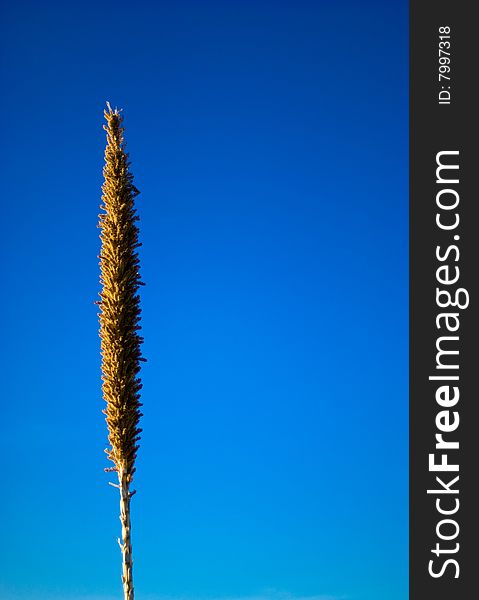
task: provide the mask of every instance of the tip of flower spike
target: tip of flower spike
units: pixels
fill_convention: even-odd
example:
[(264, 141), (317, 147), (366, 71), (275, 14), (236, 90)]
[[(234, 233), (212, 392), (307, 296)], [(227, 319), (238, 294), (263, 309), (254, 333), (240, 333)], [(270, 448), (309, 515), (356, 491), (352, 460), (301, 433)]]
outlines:
[(108, 114), (111, 114), (119, 116), (120, 112), (122, 112), (122, 109), (118, 109), (116, 106), (115, 109), (112, 109), (110, 104), (109, 101), (106, 101), (106, 105), (108, 110)]

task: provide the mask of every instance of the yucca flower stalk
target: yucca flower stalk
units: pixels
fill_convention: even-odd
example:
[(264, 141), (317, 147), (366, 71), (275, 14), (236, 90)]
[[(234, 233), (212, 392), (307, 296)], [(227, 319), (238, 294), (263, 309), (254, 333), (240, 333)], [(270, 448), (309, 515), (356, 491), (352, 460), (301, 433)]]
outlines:
[(101, 246), (100, 257), (100, 281), (102, 288), (98, 304), (101, 311), (99, 315), (102, 363), (102, 391), (106, 405), (105, 414), (109, 434), (108, 438), (110, 446), (105, 451), (114, 466), (104, 470), (117, 472), (118, 484), (110, 483), (120, 491), (120, 516), (122, 531), (122, 539), (118, 541), (122, 554), (122, 581), (125, 600), (134, 600), (130, 511), (130, 500), (135, 492), (130, 490), (141, 431), (138, 426), (141, 415), (140, 390), (142, 386), (138, 375), (142, 359), (140, 345), (143, 340), (139, 335), (140, 308), (138, 290), (141, 284), (139, 272), (137, 217), (133, 201), (139, 192), (133, 184), (133, 177), (129, 170), (129, 159), (125, 149), (123, 119), (118, 109), (112, 110), (107, 102), (108, 110), (104, 111), (107, 142), (105, 152), (104, 178), (101, 210), (105, 211), (99, 217)]

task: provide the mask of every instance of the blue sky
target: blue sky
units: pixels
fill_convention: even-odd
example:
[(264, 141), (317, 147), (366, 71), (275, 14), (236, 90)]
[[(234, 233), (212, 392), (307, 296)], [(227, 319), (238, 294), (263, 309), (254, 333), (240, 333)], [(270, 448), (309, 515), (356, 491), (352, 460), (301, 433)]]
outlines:
[(140, 214), (144, 351), (143, 431), (132, 511), (137, 600), (401, 600), (407, 598), (407, 35), (407, 2), (178, 1), (174, 2), (103, 3), (8, 3), (2, 19), (2, 213), (4, 373), (0, 445), (3, 461), (0, 599), (8, 600), (110, 600), (121, 596), (117, 493), (107, 485), (106, 428), (102, 413), (97, 310), (99, 242), (97, 225), (104, 143), (102, 112), (106, 100), (123, 108)]

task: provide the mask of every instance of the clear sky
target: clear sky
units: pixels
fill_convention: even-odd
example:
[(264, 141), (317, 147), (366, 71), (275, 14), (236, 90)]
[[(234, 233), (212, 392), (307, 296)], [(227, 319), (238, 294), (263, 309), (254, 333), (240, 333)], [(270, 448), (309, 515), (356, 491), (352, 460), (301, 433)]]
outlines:
[(99, 232), (97, 225), (104, 143), (102, 113), (106, 100), (123, 109), (140, 213), (144, 352), (143, 431), (132, 511), (137, 600), (404, 600), (407, 596), (407, 84), (407, 1), (255, 1), (23, 2), (4, 2), (1, 30), (3, 60), (1, 110), (3, 324), (0, 450), (2, 458), (0, 600), (110, 600), (121, 598), (118, 493), (107, 484), (106, 431), (102, 410), (97, 312)]

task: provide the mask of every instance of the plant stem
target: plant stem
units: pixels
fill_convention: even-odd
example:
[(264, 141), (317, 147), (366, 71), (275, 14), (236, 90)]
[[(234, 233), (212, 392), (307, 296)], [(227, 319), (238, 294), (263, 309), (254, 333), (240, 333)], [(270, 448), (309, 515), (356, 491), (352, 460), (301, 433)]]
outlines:
[(122, 579), (124, 595), (124, 600), (134, 600), (133, 575), (133, 563), (132, 556), (131, 533), (130, 506), (131, 494), (129, 490), (129, 477), (122, 469), (118, 472), (120, 495), (120, 517), (122, 528), (122, 542), (119, 544), (122, 552)]

